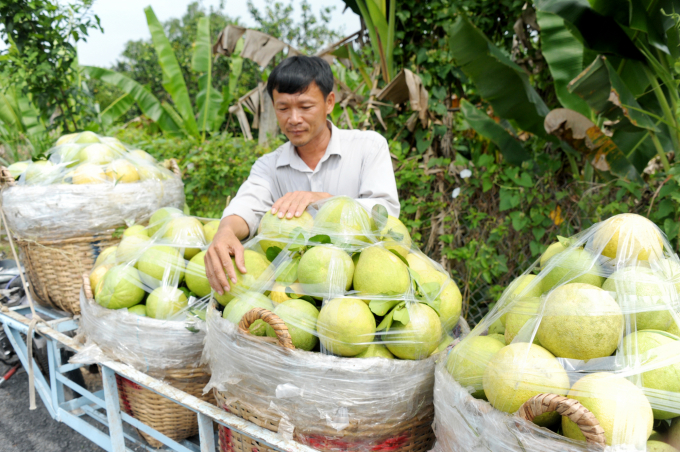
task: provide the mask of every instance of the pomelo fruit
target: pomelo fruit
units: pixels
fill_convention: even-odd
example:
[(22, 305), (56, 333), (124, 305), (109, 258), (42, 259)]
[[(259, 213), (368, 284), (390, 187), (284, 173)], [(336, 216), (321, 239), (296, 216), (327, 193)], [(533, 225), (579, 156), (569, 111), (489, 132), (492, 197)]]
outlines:
[(676, 287), (676, 291), (680, 294), (680, 262), (674, 259), (660, 259), (654, 263), (658, 264), (655, 266), (656, 274), (660, 271), (663, 275), (663, 279), (672, 284)]
[[(275, 307), (273, 312), (283, 320), (287, 327), (293, 343), (296, 349), (310, 351), (317, 345), (318, 341), (316, 330), (316, 324), (319, 314), (319, 312), (315, 306), (305, 300), (297, 299), (292, 299), (279, 304)], [(270, 337), (277, 337), (273, 327), (266, 325), (266, 334)]]
[(436, 349), (432, 352), (430, 356), (445, 351), (452, 342), (453, 344), (454, 338), (448, 334), (443, 334), (443, 338), (442, 339), (439, 343)]
[(31, 162), (32, 161), (19, 161), (21, 162), (16, 162), (8, 166), (7, 168), (11, 175), (15, 180), (18, 180), (20, 175), (25, 172)]
[(147, 317), (146, 306), (142, 304), (139, 304), (128, 308), (128, 312), (132, 314), (144, 317)]
[(58, 157), (59, 164), (64, 166), (68, 168), (72, 168), (80, 163), (79, 156), (79, 152), (84, 146), (76, 144), (65, 144), (58, 147), (53, 150), (53, 155), (57, 155)]
[(363, 300), (350, 298), (336, 298), (327, 302), (321, 309), (317, 322), (317, 328), (320, 342), (329, 352), (337, 355), (351, 357), (365, 351), (374, 340), (376, 329), (375, 319), (367, 304)]
[(678, 452), (678, 450), (672, 446), (661, 441), (652, 440), (648, 440), (646, 444), (646, 452)]
[(291, 260), (287, 260), (280, 263), (276, 269), (275, 274), (275, 279), (277, 283), (280, 283), (285, 285), (289, 285), (295, 282), (298, 278), (299, 257)]
[(203, 231), (203, 227), (199, 220), (194, 217), (182, 216), (173, 219), (168, 222), (166, 230), (162, 237), (171, 240), (173, 244), (184, 248), (184, 258), (189, 260), (201, 251), (200, 247), (206, 246), (206, 243)]
[(286, 286), (278, 283), (275, 283), (272, 288), (270, 292), (269, 298), (272, 300), (275, 305), (277, 305), (291, 299), (286, 292)]
[[(607, 445), (629, 445), (644, 448), (652, 431), (653, 423), (653, 416), (651, 407), (643, 392), (634, 384), (622, 377), (607, 372), (600, 372), (584, 376), (574, 383), (567, 395), (568, 398), (577, 400), (595, 416), (604, 430)], [(585, 441), (585, 438), (576, 424), (567, 417), (562, 417), (562, 434), (569, 438)]]
[(489, 334), (486, 336), (494, 339), (497, 340), (503, 344), (504, 346), (507, 345), (506, 339), (504, 334), (499, 334), (495, 333), (497, 334)]
[(478, 399), (487, 399), (483, 389), (483, 376), (487, 365), (493, 356), (504, 347), (504, 344), (489, 336), (475, 336), (461, 342), (458, 346), (454, 347), (447, 357), (446, 368), (449, 373), (459, 384), (465, 388), (473, 388), (472, 396)]
[(78, 166), (73, 172), (71, 178), (72, 183), (77, 185), (86, 184), (99, 184), (111, 181), (110, 180), (100, 165), (89, 163), (85, 163)]
[(111, 309), (129, 308), (141, 302), (146, 293), (143, 288), (138, 272), (134, 267), (126, 265), (116, 265), (107, 272), (104, 277), (95, 299), (100, 305), (106, 308)]
[(297, 271), (299, 281), (306, 293), (319, 297), (326, 295), (342, 294), (351, 287), (353, 276), (355, 272), (354, 264), (350, 256), (342, 249), (326, 245), (320, 245), (307, 250), (300, 259)]
[(670, 427), (667, 433), (667, 442), (671, 445), (677, 449), (680, 449), (680, 417), (672, 419)]
[(440, 319), (436, 312), (428, 305), (416, 302), (407, 304), (407, 308), (409, 316), (409, 322), (405, 325), (400, 322), (395, 321), (389, 330), (382, 335), (387, 347), (392, 354), (401, 359), (418, 360), (428, 357), (437, 347), (442, 339), (442, 332)]
[[(551, 393), (559, 395), (566, 395), (570, 387), (569, 378), (565, 370), (553, 355), (541, 346), (522, 342), (507, 345), (492, 356), (487, 365), (482, 379), (484, 392), (492, 406), (497, 409), (509, 413), (515, 413), (522, 404), (534, 396), (543, 393)], [(539, 426), (549, 426), (557, 422), (561, 416), (556, 412), (542, 414), (532, 421)]]
[(149, 238), (137, 235), (133, 235), (131, 236), (123, 237), (116, 250), (116, 256), (115, 260), (117, 264), (130, 263), (135, 263), (142, 254), (152, 243)]
[(93, 294), (96, 298), (98, 285), (105, 275), (114, 265), (112, 262), (108, 264), (104, 264), (94, 267), (89, 276), (90, 287), (93, 292)]
[(512, 343), (517, 337), (517, 342), (531, 342), (538, 345), (541, 345), (537, 336), (534, 332), (538, 318), (538, 314), (541, 306), (541, 297), (532, 297), (530, 298), (518, 298), (513, 301), (506, 317), (504, 337), (507, 344)]
[(139, 177), (141, 181), (151, 180), (160, 181), (167, 179), (163, 174), (164, 170), (151, 164), (141, 164), (136, 167)]
[(204, 234), (205, 236), (206, 242), (211, 243), (218, 229), (220, 224), (220, 220), (213, 220), (203, 225)]
[[(532, 298), (539, 297), (542, 292), (542, 285), (535, 275), (527, 274), (525, 275), (521, 275), (513, 280), (500, 298), (499, 302), (502, 307), (507, 307), (517, 298)], [(507, 314), (505, 311), (500, 318), (502, 324), (505, 325)]]
[(135, 225), (128, 227), (123, 233), (123, 237), (125, 237), (134, 235), (149, 238), (148, 233), (146, 229), (143, 225)]
[(149, 295), (146, 302), (146, 313), (149, 317), (162, 320), (169, 319), (177, 314), (187, 307), (188, 301), (184, 292), (175, 287), (169, 286), (160, 286), (153, 290)]
[[(375, 231), (378, 239), (382, 241), (385, 248), (389, 250), (393, 250), (400, 254), (405, 259), (410, 252), (412, 241), (408, 230), (402, 222), (398, 218), (388, 215), (386, 223), (382, 230), (378, 231), (374, 220), (371, 217), (370, 224), (371, 230)], [(398, 239), (400, 235), (402, 239)]]
[[(662, 409), (667, 406), (674, 406), (678, 411), (680, 399), (680, 360), (676, 357), (680, 356), (680, 341), (658, 332), (652, 331), (637, 331), (626, 336), (623, 341), (623, 350), (630, 360), (629, 367), (642, 366), (653, 369), (642, 373), (641, 378), (642, 387), (653, 390), (648, 392), (648, 398), (653, 407), (654, 419), (665, 420), (680, 416), (680, 413), (669, 412)], [(662, 367), (657, 367), (656, 363), (669, 363)]]
[(536, 335), (542, 346), (558, 357), (582, 360), (610, 356), (616, 349), (622, 334), (624, 321), (621, 309), (614, 299), (603, 289), (588, 284), (572, 283), (557, 287), (548, 295), (543, 308), (541, 321)]
[(151, 288), (155, 289), (161, 286), (168, 286), (177, 287), (184, 280), (185, 274), (185, 263), (180, 253), (179, 249), (173, 247), (161, 245), (155, 245), (145, 250), (141, 255), (137, 261), (136, 268), (139, 270), (142, 281)]
[(361, 205), (351, 198), (343, 196), (338, 196), (330, 199), (322, 205), (314, 218), (314, 229), (318, 229), (320, 233), (329, 235), (333, 244), (337, 245), (346, 244), (357, 244), (369, 242), (369, 237), (371, 233), (370, 222), (368, 214)]
[(588, 244), (589, 248), (597, 252), (601, 250), (601, 254), (613, 260), (617, 266), (639, 260), (645, 261), (663, 258), (663, 243), (662, 234), (654, 223), (645, 217), (635, 214), (626, 213), (614, 216), (602, 222), (594, 233)]
[(105, 165), (112, 162), (116, 153), (110, 146), (100, 143), (94, 143), (81, 149), (78, 154), (78, 160), (82, 163), (80, 164), (89, 163), (95, 165)]
[(258, 236), (261, 236), (260, 244), (264, 253), (270, 248), (275, 246), (283, 250), (289, 244), (294, 230), (299, 228), (308, 233), (312, 228), (314, 224), (314, 218), (305, 210), (300, 217), (294, 217), (290, 219), (285, 218), (281, 219), (276, 215), (272, 214), (270, 209), (263, 216), (258, 228)]
[(357, 358), (381, 358), (393, 360), (395, 357), (384, 345), (374, 342), (369, 345), (367, 349), (353, 357)]
[(30, 163), (23, 174), (22, 179), (26, 184), (35, 185), (46, 185), (52, 183), (56, 177), (58, 171), (57, 170), (52, 162), (48, 160), (41, 160)]
[(85, 131), (78, 134), (70, 141), (81, 144), (100, 143), (100, 139), (98, 135), (93, 132), (89, 131)]
[(164, 207), (155, 211), (150, 218), (149, 223), (148, 231), (150, 236), (154, 236), (158, 230), (162, 228), (170, 221), (174, 218), (180, 217), (184, 215), (182, 211), (176, 208), (172, 207)]
[(505, 334), (506, 329), (499, 318), (490, 325), (488, 330), (488, 334)]
[(66, 134), (59, 137), (56, 142), (54, 146), (60, 146), (66, 143), (69, 143), (75, 140), (79, 134), (77, 133), (69, 133), (71, 134)]
[(652, 270), (644, 268), (626, 267), (613, 273), (605, 282), (602, 287), (605, 290), (611, 292), (614, 298), (631, 319), (631, 327), (640, 330), (666, 330), (671, 326), (672, 316), (670, 310), (678, 298), (677, 292), (673, 284), (665, 282), (655, 274)]
[(539, 267), (544, 268), (549, 260), (554, 256), (568, 249), (561, 242), (555, 242), (551, 244), (541, 256), (540, 261)]
[(117, 248), (117, 246), (110, 246), (101, 251), (97, 257), (95, 262), (94, 267), (96, 267), (102, 264), (109, 263), (115, 263), (115, 259)]
[(601, 287), (604, 281), (602, 269), (595, 256), (589, 252), (579, 248), (564, 251), (553, 257), (548, 265), (540, 274), (541, 282), (541, 291), (545, 293), (560, 285), (570, 283), (583, 283), (592, 285), (597, 287)]
[(396, 256), (391, 252), (379, 245), (376, 245), (365, 248), (361, 253), (354, 271), (354, 287), (360, 294), (373, 295), (399, 295), (405, 293), (410, 287), (410, 278), (407, 266)]
[(101, 137), (100, 140), (102, 143), (106, 144), (116, 151), (117, 154), (122, 156), (128, 152), (124, 145), (123, 145), (121, 141), (114, 137)]
[[(274, 309), (273, 303), (267, 297), (262, 294), (254, 292), (246, 292), (233, 299), (225, 309), (222, 316), (233, 324), (238, 325), (244, 315), (252, 309), (257, 307), (273, 311)], [(262, 320), (257, 319), (249, 328), (250, 333), (257, 336), (262, 336), (266, 335), (266, 328), (267, 324)]]
[(145, 151), (140, 149), (133, 149), (135, 150), (130, 150), (128, 154), (131, 158), (148, 162), (155, 163), (156, 159)]
[(139, 175), (134, 165), (125, 159), (116, 159), (107, 166), (106, 173), (108, 178), (117, 183), (129, 183), (139, 181), (140, 179)]
[[(225, 292), (223, 295), (215, 294), (215, 299), (223, 305), (225, 305), (240, 293), (251, 290), (259, 290), (261, 286), (266, 286), (272, 277), (272, 271), (269, 267), (270, 264), (266, 257), (261, 254), (251, 250), (244, 250), (244, 260), (247, 272), (243, 275), (238, 269), (232, 256), (232, 264), (235, 270), (237, 283), (229, 282), (231, 288), (230, 292)], [(204, 283), (208, 283), (206, 278)]]

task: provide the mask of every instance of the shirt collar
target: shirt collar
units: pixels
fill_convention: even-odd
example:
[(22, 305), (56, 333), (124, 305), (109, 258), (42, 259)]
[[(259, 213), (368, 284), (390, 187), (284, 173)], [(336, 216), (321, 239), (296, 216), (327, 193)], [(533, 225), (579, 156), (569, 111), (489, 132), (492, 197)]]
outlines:
[[(284, 146), (284, 148), (277, 159), (276, 168), (288, 165), (300, 171), (304, 171), (311, 172), (312, 170), (308, 168), (306, 164), (300, 158), (291, 142), (289, 140)], [(331, 137), (324, 155), (317, 166), (317, 168), (332, 155), (342, 156), (341, 147), (339, 140), (339, 129), (329, 120), (326, 121), (331, 130)]]

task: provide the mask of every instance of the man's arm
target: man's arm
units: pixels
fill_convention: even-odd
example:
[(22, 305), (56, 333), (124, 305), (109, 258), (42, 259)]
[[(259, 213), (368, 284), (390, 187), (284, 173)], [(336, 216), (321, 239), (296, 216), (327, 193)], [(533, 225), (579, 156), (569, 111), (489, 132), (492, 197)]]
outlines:
[(388, 145), (386, 140), (382, 137), (380, 137), (376, 147), (377, 151), (370, 153), (365, 160), (362, 167), (359, 195), (357, 200), (369, 213), (376, 204), (384, 205), (390, 215), (398, 218), (400, 213), (400, 208), (395, 177)]

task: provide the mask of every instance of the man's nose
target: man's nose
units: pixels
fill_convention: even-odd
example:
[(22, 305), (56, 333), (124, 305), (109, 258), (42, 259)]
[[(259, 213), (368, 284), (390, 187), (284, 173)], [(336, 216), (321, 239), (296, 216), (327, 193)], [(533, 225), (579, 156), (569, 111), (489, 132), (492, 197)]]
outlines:
[(298, 124), (302, 122), (302, 118), (298, 109), (294, 108), (292, 110), (291, 108), (291, 113), (290, 117), (289, 122), (293, 124)]

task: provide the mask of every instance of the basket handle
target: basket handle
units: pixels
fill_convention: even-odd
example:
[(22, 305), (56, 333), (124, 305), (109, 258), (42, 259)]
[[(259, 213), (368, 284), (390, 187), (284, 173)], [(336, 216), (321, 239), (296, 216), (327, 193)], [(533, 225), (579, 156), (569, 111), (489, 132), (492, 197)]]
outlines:
[(90, 300), (94, 298), (91, 287), (89, 276), (86, 272), (82, 275), (83, 283), (83, 287), (86, 298)]
[(519, 409), (516, 414), (520, 418), (531, 421), (536, 417), (542, 414), (555, 411), (563, 416), (567, 416), (572, 422), (576, 423), (585, 437), (587, 443), (605, 448), (606, 444), (604, 431), (595, 416), (589, 410), (576, 400), (550, 393), (546, 393), (536, 395), (525, 402)]
[(174, 157), (164, 161), (163, 165), (166, 169), (170, 170), (177, 176), (181, 179), (182, 175), (177, 161)]
[(7, 167), (3, 166), (0, 166), (0, 184), (4, 186), (12, 186), (16, 184), (16, 180), (14, 178), (11, 174)]
[(257, 320), (262, 320), (272, 327), (276, 334), (279, 344), (283, 347), (291, 350), (295, 349), (287, 327), (281, 318), (272, 312), (263, 308), (258, 308), (256, 307), (247, 312), (241, 319), (239, 326), (240, 331), (245, 334), (250, 334), (249, 327)]

